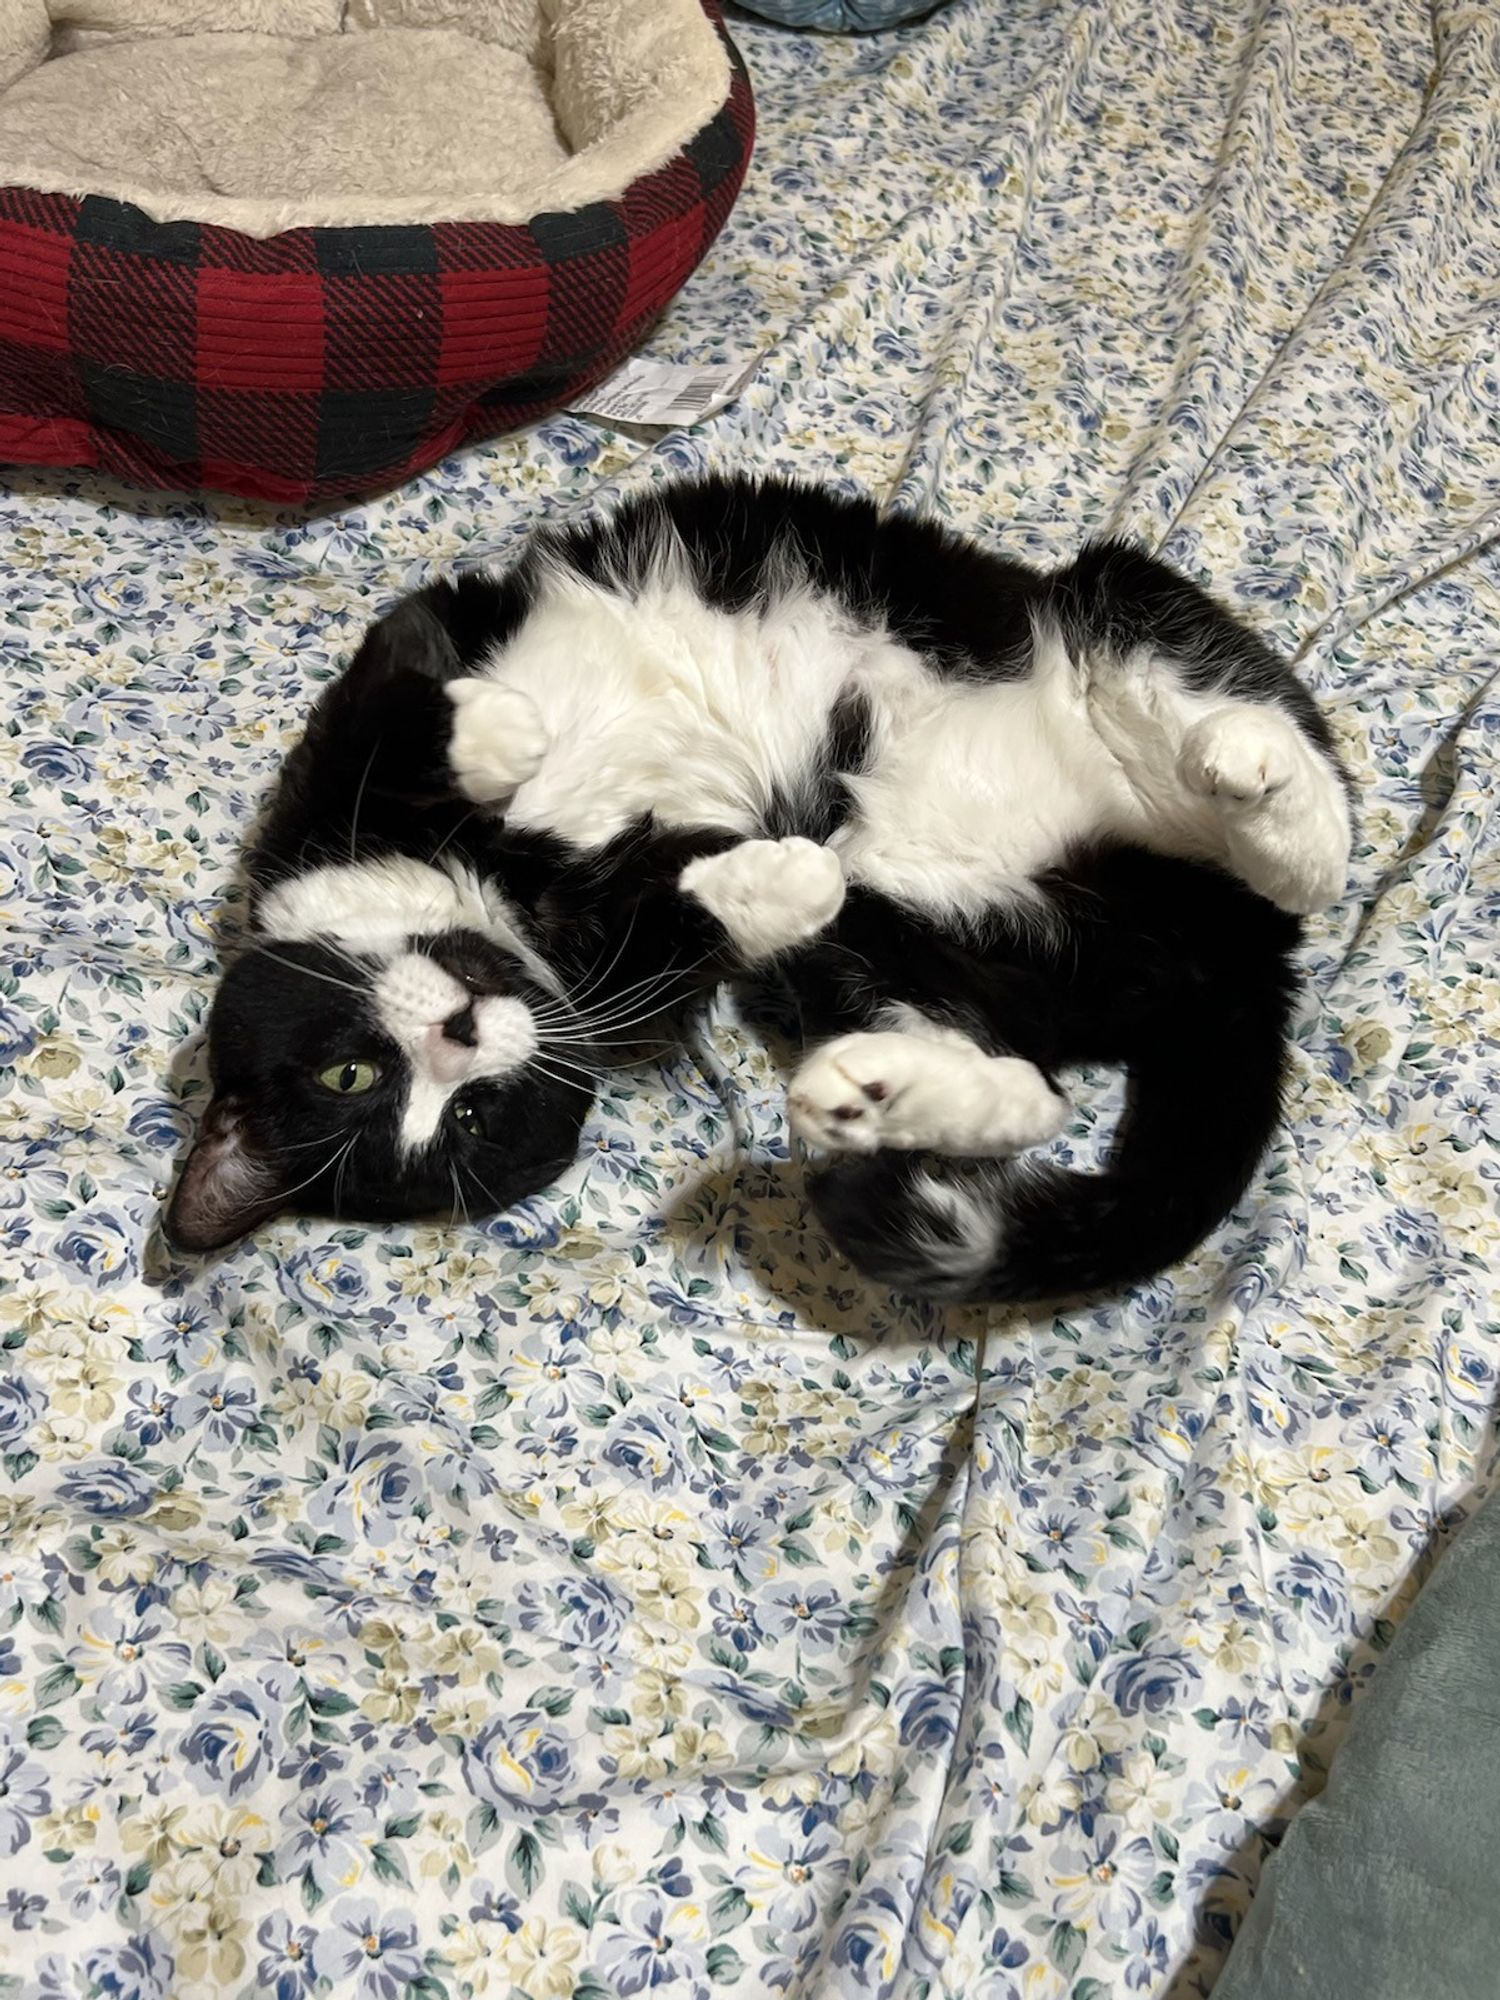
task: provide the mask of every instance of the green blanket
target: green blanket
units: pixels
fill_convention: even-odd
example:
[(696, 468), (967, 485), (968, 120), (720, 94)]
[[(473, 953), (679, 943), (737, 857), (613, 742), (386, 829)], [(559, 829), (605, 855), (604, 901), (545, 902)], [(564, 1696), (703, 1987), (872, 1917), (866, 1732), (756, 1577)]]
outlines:
[(1488, 1503), (1447, 1553), (1419, 1598), (1334, 1759), (1325, 1791), (1301, 1811), (1268, 1870), (1214, 1993), (1216, 2000), (1492, 2000), (1500, 1993), (1500, 1875), (1495, 1836), (1500, 1820), (1500, 1498)]

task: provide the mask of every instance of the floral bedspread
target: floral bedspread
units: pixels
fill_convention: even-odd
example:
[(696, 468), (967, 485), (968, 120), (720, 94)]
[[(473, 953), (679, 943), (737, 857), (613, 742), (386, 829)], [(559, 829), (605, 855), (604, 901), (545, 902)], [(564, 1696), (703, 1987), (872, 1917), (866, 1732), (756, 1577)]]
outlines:
[[(1500, 16), (1485, 4), (1375, 0), (958, 0), (923, 25), (861, 42), (740, 24), (762, 111), (759, 158), (727, 234), (655, 336), (665, 359), (761, 363), (738, 403), (694, 433), (647, 440), (562, 416), (334, 520), (18, 473), (0, 491), (0, 1061), (0, 1337), (0, 1994), (7, 2000), (305, 2000), (895, 1995), (1060, 2000), (1206, 1992), (1274, 1835), (1319, 1773), (1436, 1547), (1493, 1476), (1500, 1127), (1496, 705)], [(1205, 578), (1292, 654), (1326, 701), (1363, 791), (1363, 834), (1348, 900), (1313, 928), (1286, 1128), (1244, 1208), (1188, 1266), (1123, 1300), (1056, 1315), (937, 1315), (861, 1289), (808, 1228), (780, 1114), (781, 1059), (716, 1002), (679, 1060), (612, 1078), (580, 1164), (553, 1195), (485, 1228), (377, 1231), (290, 1223), (204, 1267), (171, 1262), (155, 1219), (203, 1091), (198, 1025), (238, 909), (237, 844), (315, 692), (393, 595), (451, 564), (503, 554), (533, 521), (619, 485), (714, 460), (854, 480), (1045, 561), (1093, 530), (1132, 531)], [(1117, 1104), (1107, 1077), (1081, 1077), (1070, 1148), (1097, 1154)]]

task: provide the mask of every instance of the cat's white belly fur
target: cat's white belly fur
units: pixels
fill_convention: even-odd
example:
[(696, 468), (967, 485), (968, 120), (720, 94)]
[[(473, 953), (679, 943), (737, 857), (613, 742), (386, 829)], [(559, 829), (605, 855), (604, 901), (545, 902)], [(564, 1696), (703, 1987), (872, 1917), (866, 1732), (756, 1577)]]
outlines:
[(1059, 641), (1043, 634), (1031, 673), (1023, 680), (982, 684), (942, 679), (907, 649), (889, 646), (855, 676), (871, 700), (878, 745), (869, 772), (851, 783), (857, 810), (832, 841), (849, 879), (930, 909), (972, 917), (1001, 898), (1025, 893), (1030, 878), (1060, 859), (1077, 840), (1106, 831), (1128, 834), (1140, 823), (1139, 805), (1118, 763), (1103, 746), (1088, 717), (1083, 678)]
[(1286, 910), (1319, 909), (1342, 889), (1351, 836), (1348, 806), (1337, 772), (1281, 708), (1187, 687), (1172, 660), (1152, 654), (1072, 658), (1054, 627), (1037, 629), (1030, 671), (1016, 681), (980, 682), (947, 676), (888, 635), (862, 628), (830, 600), (792, 584), (767, 605), (733, 614), (711, 608), (668, 573), (633, 597), (557, 575), (516, 636), (484, 665), (483, 677), (526, 697), (541, 722), (522, 761), (494, 749), (517, 783), (505, 809), (511, 823), (552, 832), (584, 850), (600, 847), (648, 813), (663, 827), (714, 827), (752, 837), (764, 831), (773, 799), (795, 802), (800, 782), (816, 772), (834, 704), (850, 688), (868, 698), (875, 736), (868, 772), (851, 782), (855, 809), (832, 842), (847, 878), (937, 914), (961, 918), (1019, 896), (1077, 843), (1106, 836), (1225, 865)]
[(531, 614), (519, 636), (485, 664), (484, 676), (527, 694), (540, 712), (549, 742), (539, 770), (519, 786), (507, 811), (511, 823), (550, 831), (585, 849), (602, 845), (648, 811), (664, 826), (714, 826), (754, 834), (775, 792), (795, 794), (798, 777), (815, 766), (834, 704), (845, 689), (859, 689), (870, 702), (876, 739), (871, 771), (853, 783), (855, 811), (833, 841), (848, 879), (934, 910), (973, 915), (996, 899), (1025, 892), (1028, 879), (1090, 834), (1141, 832), (1142, 803), (1090, 720), (1084, 679), (1057, 639), (1042, 634), (1033, 671), (1022, 681), (972, 684), (940, 676), (909, 648), (854, 626), (827, 600), (802, 591), (777, 600), (768, 609), (731, 614), (705, 607), (694, 593), (669, 581), (633, 600), (567, 579)]

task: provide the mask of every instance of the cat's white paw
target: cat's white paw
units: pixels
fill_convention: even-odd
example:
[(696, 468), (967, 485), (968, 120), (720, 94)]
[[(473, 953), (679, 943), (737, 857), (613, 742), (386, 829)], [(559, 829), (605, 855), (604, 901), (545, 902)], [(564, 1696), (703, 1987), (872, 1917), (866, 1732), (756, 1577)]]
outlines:
[(777, 840), (749, 840), (716, 854), (700, 857), (686, 865), (679, 878), (679, 891), (696, 899), (719, 921), (746, 962), (753, 963), (813, 939), (839, 913), (846, 891), (840, 860), (830, 849), (796, 835)]
[(1084, 687), (1086, 708), (1095, 732), (1137, 788), (1153, 789), (1171, 769), (1171, 748), (1178, 730), (1172, 702), (1177, 689), (1166, 668), (1137, 652), (1124, 655), (1108, 652), (1090, 658)]
[(1229, 807), (1254, 804), (1287, 785), (1300, 767), (1303, 753), (1294, 724), (1278, 716), (1241, 707), (1216, 710), (1192, 725), (1185, 734), (1178, 758), (1178, 773), (1185, 787), (1197, 796), (1214, 799)]
[(458, 790), (475, 804), (491, 804), (510, 797), (520, 785), (536, 774), (550, 745), (547, 730), (536, 704), (526, 692), (483, 678), (459, 678), (448, 682), (446, 691), (454, 710), (448, 753), (449, 766)]
[(987, 1056), (973, 1045), (957, 1046), (894, 1032), (849, 1034), (822, 1047), (803, 1063), (790, 1087), (789, 1106), (794, 1131), (804, 1142), (831, 1151), (870, 1153), (882, 1147), (932, 1150), (956, 1156), (997, 1157), (1045, 1142), (1064, 1128), (1069, 1106), (1034, 1065), (1019, 1058)]
[(1352, 838), (1348, 803), (1336, 771), (1303, 738), (1293, 722), (1273, 710), (1242, 707), (1217, 710), (1193, 724), (1184, 737), (1178, 761), (1179, 776), (1189, 792), (1214, 802), (1221, 815), (1229, 862), (1250, 887), (1292, 914), (1307, 915), (1337, 900), (1346, 884)]

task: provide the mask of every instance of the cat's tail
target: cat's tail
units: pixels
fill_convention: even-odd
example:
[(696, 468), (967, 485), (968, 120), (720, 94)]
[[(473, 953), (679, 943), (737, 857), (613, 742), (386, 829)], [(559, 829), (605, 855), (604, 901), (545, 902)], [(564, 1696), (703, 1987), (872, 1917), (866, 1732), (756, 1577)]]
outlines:
[(1192, 1037), (1132, 1068), (1128, 1106), (1109, 1165), (1097, 1174), (1076, 1171), (1037, 1154), (970, 1162), (890, 1151), (841, 1161), (813, 1176), (811, 1197), (837, 1248), (867, 1277), (913, 1295), (951, 1302), (1019, 1303), (1122, 1288), (1149, 1278), (1190, 1254), (1240, 1201), (1277, 1126), (1281, 1101), (1286, 1006), (1265, 993), (1252, 1021), (1238, 1020), (1238, 1034), (1205, 1036), (1195, 1050)]

